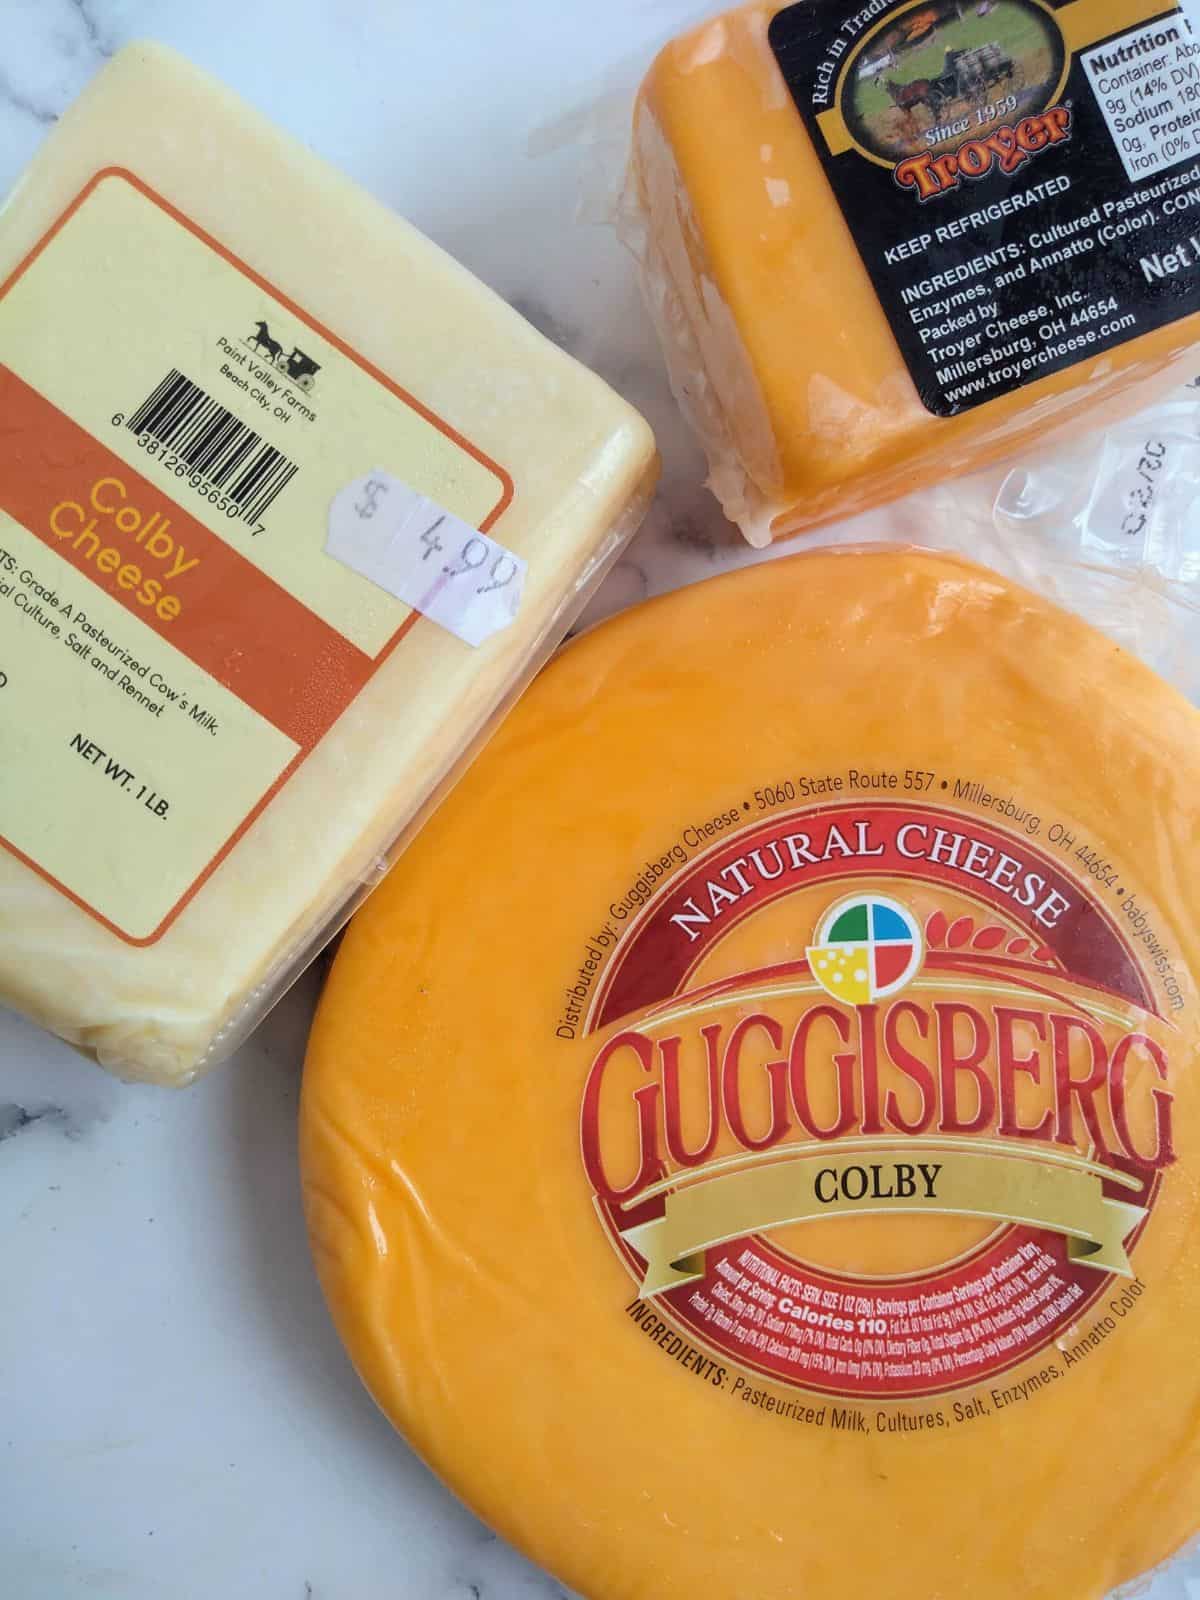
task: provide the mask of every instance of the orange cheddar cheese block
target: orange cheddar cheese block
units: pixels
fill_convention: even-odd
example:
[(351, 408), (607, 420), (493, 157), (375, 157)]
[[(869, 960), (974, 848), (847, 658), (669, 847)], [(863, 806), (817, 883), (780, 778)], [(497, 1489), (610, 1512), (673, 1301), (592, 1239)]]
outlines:
[(755, 0), (676, 39), (657, 59), (637, 101), (632, 180), (645, 282), (679, 398), (708, 449), (712, 487), (753, 545), (868, 508), (1029, 446), (1054, 430), (1135, 410), (1181, 376), (1200, 331), (1200, 169), (1190, 131), (1196, 115), (1185, 89), (1194, 44), (1185, 18), (1139, 0), (1075, 0), (1055, 8), (1034, 0), (980, 0), (979, 5), (903, 0), (810, 0), (784, 5)]
[(1199, 928), (1200, 716), (1175, 692), (1081, 621), (959, 559), (886, 547), (794, 556), (656, 600), (584, 636), (558, 656), (351, 928), (325, 991), (306, 1066), (301, 1129), (304, 1194), (316, 1262), (337, 1326), (369, 1390), (415, 1448), (480, 1515), (588, 1600), (785, 1600), (805, 1594), (923, 1600), (1096, 1600), (1174, 1555), (1200, 1528), (1200, 1272)]

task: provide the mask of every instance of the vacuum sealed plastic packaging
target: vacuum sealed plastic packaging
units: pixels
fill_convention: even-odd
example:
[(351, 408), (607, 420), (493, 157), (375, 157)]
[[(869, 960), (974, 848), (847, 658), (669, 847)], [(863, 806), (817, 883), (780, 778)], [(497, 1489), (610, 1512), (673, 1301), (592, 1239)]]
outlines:
[(380, 876), (396, 848), (563, 634), (644, 513), (658, 468), (653, 438), (639, 415), (425, 239), (170, 52), (142, 44), (123, 51), (61, 122), (0, 214), (0, 998), (126, 1076), (179, 1084), (226, 1056)]
[[(1194, 384), (1149, 409), (1071, 445), (1038, 453), (998, 471), (992, 518), (994, 540), (1020, 575), (1099, 625), (1193, 700), (1200, 704), (1200, 507), (1200, 389)], [(949, 515), (952, 485), (939, 491), (940, 515)]]
[(962, 478), (936, 484), (894, 504), (809, 533), (806, 546), (907, 541), (929, 548), (964, 554), (1085, 618), (1192, 700), (1200, 701), (1200, 384), (1191, 383), (1135, 415), (1075, 439), (1021, 453), (1009, 461)]
[[(302, 1175), (316, 1263), (339, 1330), (370, 1392), (427, 1461), (486, 1520), (589, 1600), (783, 1600), (802, 1592), (973, 1600), (1097, 1600), (1167, 1560), (1200, 1530), (1200, 1386), (1194, 1241), (1200, 1222), (1199, 933), (1200, 713), (1101, 633), (1007, 580), (952, 556), (882, 546), (774, 560), (649, 603), (583, 636), (559, 654), (347, 934), (322, 1002), (305, 1071)], [(497, 833), (478, 850), (477, 817), (486, 807)]]
[(657, 59), (637, 100), (627, 224), (678, 397), (708, 452), (711, 484), (727, 512), (754, 546), (847, 515), (1041, 443), (1055, 430), (1129, 413), (1172, 385), (1200, 330), (1200, 238), (1195, 227), (1200, 181), (1189, 87), (1197, 41), (1184, 11), (1153, 16), (1134, 1), (1046, 6), (1038, 0), (905, 0), (862, 7), (857, 0), (753, 0), (678, 37)]

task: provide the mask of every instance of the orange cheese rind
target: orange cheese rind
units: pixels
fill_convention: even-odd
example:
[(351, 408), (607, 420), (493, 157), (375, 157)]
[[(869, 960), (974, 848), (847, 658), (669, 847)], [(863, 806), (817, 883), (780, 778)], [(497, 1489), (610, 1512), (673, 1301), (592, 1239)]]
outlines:
[[(324, 994), (305, 1071), (301, 1126), (304, 1196), (316, 1263), (336, 1324), (367, 1387), (418, 1452), (478, 1514), (589, 1600), (790, 1600), (801, 1592), (969, 1600), (1098, 1600), (1173, 1556), (1200, 1527), (1200, 1286), (1192, 1246), (1200, 1220), (1198, 716), (1181, 697), (1084, 623), (958, 558), (887, 548), (805, 555), (714, 580), (643, 606), (579, 638), (545, 672), (350, 929)], [(835, 1000), (808, 965), (809, 953), (859, 941), (877, 999)]]

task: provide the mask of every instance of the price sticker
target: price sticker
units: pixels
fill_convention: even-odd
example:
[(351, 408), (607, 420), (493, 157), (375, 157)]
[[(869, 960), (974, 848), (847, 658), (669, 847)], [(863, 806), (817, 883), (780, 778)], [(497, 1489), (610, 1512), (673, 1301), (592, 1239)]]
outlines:
[(475, 648), (516, 620), (528, 573), (527, 561), (381, 468), (352, 482), (336, 496), (330, 508), (326, 552), (334, 558)]

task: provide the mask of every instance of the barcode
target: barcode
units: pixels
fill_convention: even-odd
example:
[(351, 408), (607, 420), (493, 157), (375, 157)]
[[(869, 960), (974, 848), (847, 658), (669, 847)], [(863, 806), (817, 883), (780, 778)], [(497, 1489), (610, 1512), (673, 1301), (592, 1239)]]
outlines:
[(148, 435), (177, 454), (178, 462), (192, 474), (223, 493), (239, 518), (256, 526), (298, 470), (296, 465), (252, 429), (175, 368), (127, 420), (126, 426), (139, 437)]

